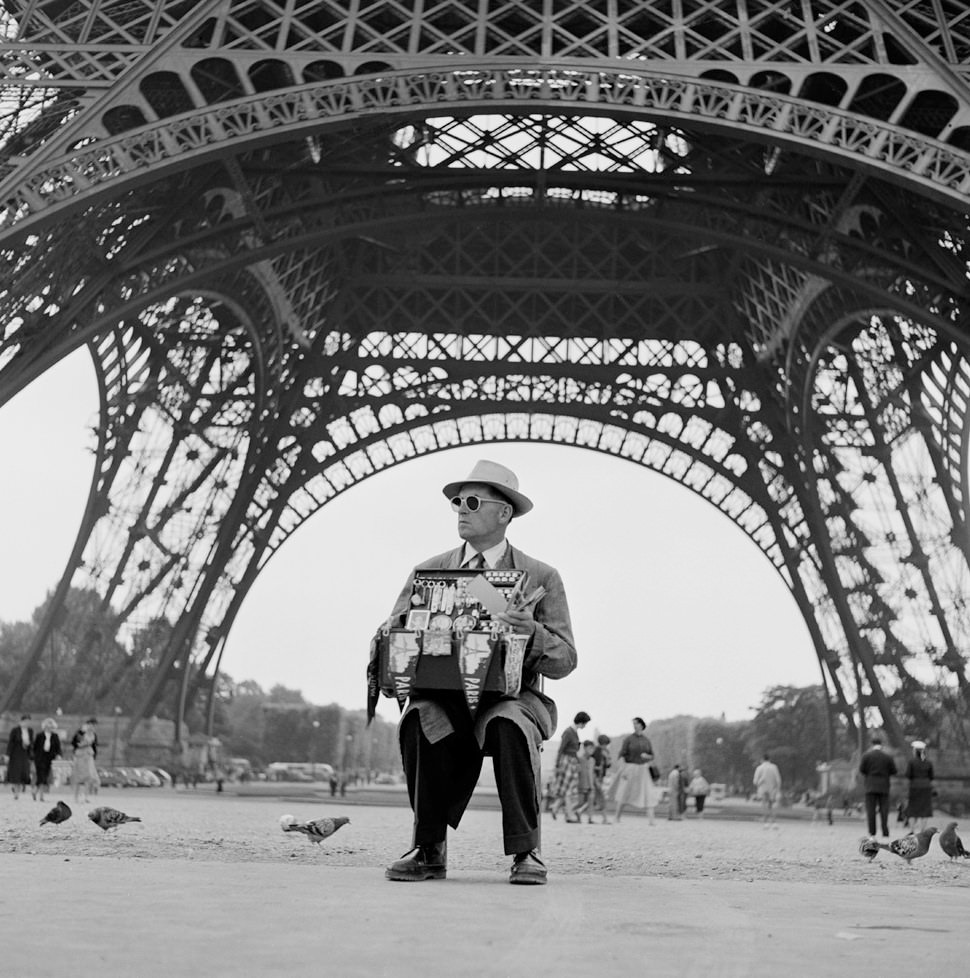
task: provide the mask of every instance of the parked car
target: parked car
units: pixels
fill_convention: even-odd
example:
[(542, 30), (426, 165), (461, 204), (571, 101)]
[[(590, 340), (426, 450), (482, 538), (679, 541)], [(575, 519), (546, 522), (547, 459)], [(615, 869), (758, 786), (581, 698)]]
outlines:
[(119, 771), (109, 768), (98, 768), (99, 779), (102, 787), (124, 787), (128, 786), (124, 777)]
[(138, 769), (127, 767), (120, 767), (116, 769), (123, 778), (124, 782), (123, 787), (145, 787), (150, 785), (149, 781), (142, 775), (138, 773)]
[(150, 767), (146, 769), (154, 774), (159, 780), (161, 786), (167, 787), (171, 787), (173, 783), (173, 778), (165, 769), (158, 767)]
[(163, 784), (160, 779), (150, 768), (143, 767), (133, 769), (136, 776), (144, 786), (153, 787), (159, 787)]

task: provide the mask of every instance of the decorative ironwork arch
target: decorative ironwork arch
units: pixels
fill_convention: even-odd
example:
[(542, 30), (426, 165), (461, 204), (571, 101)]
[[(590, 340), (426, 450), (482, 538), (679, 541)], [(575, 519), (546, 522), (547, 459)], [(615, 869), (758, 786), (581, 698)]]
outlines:
[(176, 689), (180, 709), (214, 678), (230, 626), (259, 571), (306, 518), (340, 493), (414, 455), (501, 438), (581, 445), (663, 472), (726, 512), (762, 549), (800, 605), (835, 705), (854, 729), (880, 722), (898, 742), (910, 728), (968, 754), (968, 494), (967, 219), (970, 196), (970, 23), (947, 5), (904, 0), (739, 0), (570, 6), (443, 0), (433, 5), (245, 0), (54, 5), (11, 0), (2, 9), (0, 158), (0, 405), (80, 345), (92, 354), (101, 401), (95, 476), (78, 540), (34, 647), (0, 707), (19, 702), (58, 606), (72, 584), (93, 588), (113, 610), (123, 642), (168, 622), (155, 680), (139, 713)]

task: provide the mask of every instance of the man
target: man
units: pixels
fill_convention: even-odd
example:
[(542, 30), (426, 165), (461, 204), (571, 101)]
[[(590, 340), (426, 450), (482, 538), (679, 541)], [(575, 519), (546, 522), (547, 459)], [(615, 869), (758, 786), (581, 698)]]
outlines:
[(668, 775), (668, 796), (669, 800), (668, 809), (668, 820), (682, 820), (682, 811), (680, 801), (683, 785), (683, 775), (679, 764), (675, 764)]
[(780, 800), (781, 788), (781, 777), (779, 769), (770, 759), (767, 753), (763, 755), (762, 761), (755, 769), (753, 781), (757, 796), (761, 800), (764, 812), (763, 821), (765, 827), (778, 828), (775, 816), (775, 809)]
[[(542, 586), (546, 593), (532, 609), (510, 610), (495, 617), (517, 633), (529, 635), (523, 666), (522, 686), (517, 698), (483, 691), (474, 717), (461, 690), (413, 689), (398, 732), (414, 823), (412, 849), (386, 869), (387, 880), (418, 881), (445, 878), (447, 866), (447, 827), (457, 828), (477, 782), (485, 753), (491, 755), (501, 807), (505, 855), (513, 856), (509, 880), (513, 884), (546, 884), (547, 871), (540, 854), (539, 744), (550, 737), (558, 724), (555, 704), (539, 689), (539, 677), (561, 678), (575, 670), (576, 654), (564, 589), (558, 571), (516, 550), (505, 538), (511, 519), (527, 514), (534, 505), (519, 489), (517, 475), (501, 464), (484, 460), (477, 462), (467, 479), (447, 484), (442, 491), (458, 514), (457, 529), (463, 545), (427, 560), (415, 569), (456, 569), (464, 566), (527, 570), (529, 591)], [(413, 572), (390, 614), (392, 626), (403, 625), (411, 597)]]
[(876, 811), (878, 807), (883, 838), (889, 838), (888, 818), (889, 814), (890, 779), (897, 771), (893, 757), (883, 751), (881, 737), (873, 736), (871, 740), (871, 748), (861, 756), (859, 771), (864, 777), (865, 804), (869, 836), (876, 836)]

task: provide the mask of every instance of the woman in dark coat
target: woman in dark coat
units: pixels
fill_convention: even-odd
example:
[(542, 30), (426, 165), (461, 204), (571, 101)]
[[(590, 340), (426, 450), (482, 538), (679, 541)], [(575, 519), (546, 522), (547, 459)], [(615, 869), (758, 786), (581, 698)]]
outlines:
[(12, 728), (9, 735), (7, 749), (8, 759), (7, 763), (6, 782), (10, 784), (15, 800), (19, 800), (19, 797), (31, 783), (31, 759), (33, 739), (33, 729), (27, 724), (30, 718), (29, 714), (22, 714), (18, 725)]
[(43, 801), (45, 793), (50, 788), (53, 761), (62, 755), (60, 740), (56, 730), (56, 723), (53, 718), (47, 717), (43, 722), (41, 731), (34, 740), (33, 751), (36, 779), (35, 783), (34, 796)]
[(932, 796), (934, 771), (932, 763), (926, 758), (926, 744), (920, 740), (912, 742), (913, 754), (906, 767), (905, 776), (909, 783), (906, 817), (914, 820), (913, 831), (918, 832), (926, 827), (928, 820), (933, 814), (933, 801)]

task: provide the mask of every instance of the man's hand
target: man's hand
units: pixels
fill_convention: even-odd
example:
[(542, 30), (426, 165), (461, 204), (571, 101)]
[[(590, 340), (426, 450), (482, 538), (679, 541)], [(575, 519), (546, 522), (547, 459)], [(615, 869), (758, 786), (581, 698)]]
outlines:
[(523, 610), (508, 610), (497, 615), (496, 618), (503, 623), (511, 626), (514, 632), (529, 635), (530, 637), (534, 634), (536, 627), (536, 622), (530, 610), (525, 609)]

